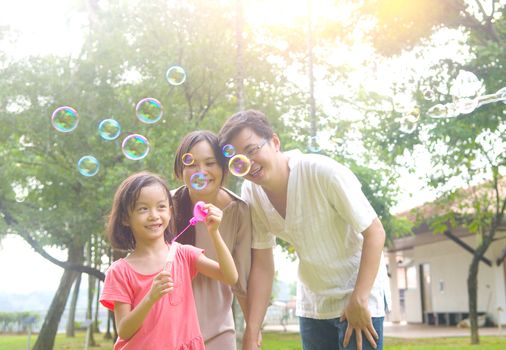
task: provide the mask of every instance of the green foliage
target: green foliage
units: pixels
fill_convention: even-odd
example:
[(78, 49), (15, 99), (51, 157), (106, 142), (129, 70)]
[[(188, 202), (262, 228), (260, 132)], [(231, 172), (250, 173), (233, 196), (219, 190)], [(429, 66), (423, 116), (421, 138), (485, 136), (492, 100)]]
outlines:
[(351, 169), (357, 176), (362, 185), (362, 190), (375, 210), (384, 227), (387, 237), (387, 245), (391, 243), (394, 238), (403, 236), (411, 233), (412, 224), (407, 220), (402, 218), (398, 218), (391, 214), (391, 207), (393, 204), (396, 191), (395, 181), (396, 177), (392, 175), (388, 176), (385, 171), (377, 170), (355, 164), (352, 164)]
[(367, 34), (370, 40), (378, 51), (385, 55), (395, 55), (404, 50), (409, 50), (421, 42), (421, 40), (431, 35), (434, 30), (443, 26), (450, 28), (457, 27), (466, 20), (465, 10), (467, 6), (460, 0), (449, 0), (445, 1), (433, 0), (412, 0), (408, 2), (400, 0), (366, 0), (363, 13), (370, 16), (361, 19), (363, 20), (367, 19), (375, 21), (376, 23)]
[[(412, 133), (404, 133), (399, 129), (398, 120), (400, 114), (394, 110), (378, 115), (379, 123), (369, 125), (364, 129), (365, 145), (375, 152), (379, 159), (396, 166), (404, 166), (399, 160), (421, 150), (429, 152), (431, 156), (431, 171), (426, 184), (437, 190), (450, 201), (454, 200), (451, 185), (459, 182), (471, 187), (485, 181), (496, 181), (504, 175), (505, 153), (494, 151), (495, 144), (504, 140), (504, 130), (506, 119), (503, 103), (493, 103), (481, 106), (468, 114), (462, 114), (456, 118), (433, 119), (424, 114), (428, 108), (438, 102), (443, 103), (451, 102), (451, 97), (447, 93), (450, 83), (461, 69), (473, 72), (484, 81), (487, 93), (493, 93), (506, 85), (505, 74), (504, 49), (501, 43), (504, 39), (505, 18), (498, 14), (505, 11), (504, 5), (497, 4), (495, 20), (489, 23), (479, 15), (480, 9), (473, 12), (468, 4), (462, 1), (434, 2), (415, 1), (408, 6), (400, 6), (401, 1), (370, 1), (374, 10), (370, 12), (375, 15), (378, 22), (374, 29), (378, 32), (403, 32), (398, 29), (407, 26), (416, 26), (417, 29), (406, 34), (414, 37), (412, 43), (426, 39), (440, 27), (451, 28), (459, 23), (468, 34), (468, 44), (472, 54), (463, 63), (459, 57), (447, 58), (435, 64), (425, 76), (406, 76), (406, 80), (419, 81), (416, 85), (417, 91), (412, 91), (422, 112), (417, 129)], [(488, 192), (473, 193), (473, 201), (461, 201), (459, 208), (453, 207), (451, 211), (460, 214), (474, 212), (474, 219), (468, 228), (475, 232), (483, 229), (491, 223), (491, 214), (502, 200), (495, 201), (488, 195), (496, 189), (488, 187)], [(422, 93), (422, 87), (433, 87), (436, 91), (436, 102), (425, 101)], [(443, 225), (435, 224), (437, 231), (444, 230)], [(400, 40), (404, 48), (411, 48), (404, 40)], [(423, 11), (424, 5), (432, 8), (429, 12)], [(418, 45), (430, 47), (430, 42)], [(443, 216), (439, 222), (450, 219)], [(494, 30), (500, 35), (496, 36), (491, 34)], [(425, 16), (431, 16), (430, 21)], [(423, 58), (422, 51), (419, 58)]]
[[(2, 175), (0, 182), (2, 211), (13, 215), (18, 224), (9, 229), (23, 228), (42, 246), (57, 246), (64, 249), (71, 243), (83, 246), (90, 235), (101, 235), (114, 191), (122, 179), (132, 172), (145, 169), (161, 173), (176, 187), (172, 174), (173, 155), (181, 137), (190, 131), (198, 128), (218, 131), (224, 119), (235, 111), (232, 80), (235, 66), (235, 34), (233, 30), (233, 9), (218, 3), (196, 0), (185, 5), (156, 1), (152, 2), (112, 3), (90, 11), (90, 30), (79, 58), (29, 57), (17, 61), (3, 60), (0, 71), (0, 100), (3, 144), (0, 148), (3, 160), (0, 168)], [(268, 54), (259, 47), (252, 47), (246, 54), (249, 81), (247, 96), (250, 103), (278, 116), (275, 105), (281, 105), (283, 84), (273, 84), (276, 73), (264, 58)], [(134, 110), (136, 102), (147, 96), (159, 99), (165, 108), (164, 120), (154, 125), (141, 124), (135, 117)], [(121, 153), (121, 140), (127, 133), (141, 133), (149, 139), (151, 147), (149, 156), (140, 161), (127, 160)], [(60, 105), (74, 106), (80, 115), (79, 127), (71, 133), (59, 133), (50, 126), (49, 118), (53, 110)], [(112, 117), (121, 123), (122, 136), (114, 141), (101, 140), (96, 131), (99, 121)], [(77, 159), (90, 153), (100, 161), (100, 171), (95, 177), (82, 177), (76, 170)], [(186, 68), (187, 80), (182, 86), (172, 87), (165, 80), (165, 71), (174, 63)]]
[(40, 314), (33, 312), (0, 312), (0, 333), (24, 332), (28, 331), (28, 320), (36, 322), (40, 319)]

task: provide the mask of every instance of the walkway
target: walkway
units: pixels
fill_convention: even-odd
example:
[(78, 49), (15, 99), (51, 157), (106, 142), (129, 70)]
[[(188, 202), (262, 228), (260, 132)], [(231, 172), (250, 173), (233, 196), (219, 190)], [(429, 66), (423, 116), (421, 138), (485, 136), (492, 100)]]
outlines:
[[(423, 324), (393, 324), (389, 322), (385, 322), (384, 327), (384, 336), (388, 337), (403, 338), (407, 339), (416, 338), (430, 338), (445, 337), (470, 336), (470, 330), (467, 328), (458, 328), (455, 326), (431, 326)], [(504, 326), (501, 331), (496, 327), (488, 327), (484, 328), (479, 328), (479, 336), (506, 336), (506, 330)]]
[[(389, 337), (409, 339), (418, 338), (456, 337), (461, 336), (465, 337), (470, 335), (470, 330), (465, 328), (458, 328), (455, 326), (432, 326), (421, 324), (393, 324), (389, 322), (385, 322), (384, 327), (384, 336)], [(479, 336), (504, 336), (506, 339), (506, 326), (501, 331), (496, 327), (489, 327), (485, 328), (479, 328)], [(281, 325), (265, 325), (263, 331), (272, 332), (284, 332), (285, 330)], [(286, 331), (286, 332), (299, 333), (299, 328), (298, 324), (291, 324), (286, 326)]]

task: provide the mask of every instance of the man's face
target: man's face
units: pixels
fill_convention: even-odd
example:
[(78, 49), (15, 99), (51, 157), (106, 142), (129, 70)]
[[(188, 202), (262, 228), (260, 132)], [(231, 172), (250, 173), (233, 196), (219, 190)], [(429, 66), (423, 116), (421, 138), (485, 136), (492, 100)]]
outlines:
[(243, 176), (248, 180), (261, 185), (268, 177), (268, 172), (272, 167), (272, 163), (275, 150), (271, 141), (261, 137), (254, 132), (249, 127), (240, 132), (231, 140), (231, 144), (235, 147), (236, 153), (245, 155), (251, 161), (251, 167), (247, 175)]

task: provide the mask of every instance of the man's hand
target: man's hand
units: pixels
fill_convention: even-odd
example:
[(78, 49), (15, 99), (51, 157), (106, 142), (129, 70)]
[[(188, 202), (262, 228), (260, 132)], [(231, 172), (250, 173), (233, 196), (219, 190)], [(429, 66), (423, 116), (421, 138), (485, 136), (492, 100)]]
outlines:
[(348, 323), (344, 338), (343, 345), (344, 347), (348, 347), (353, 331), (355, 332), (357, 346), (357, 350), (362, 350), (362, 332), (373, 348), (377, 347), (376, 341), (379, 337), (372, 323), (372, 320), (368, 308), (367, 300), (361, 300), (353, 295), (352, 295), (341, 319), (341, 321), (347, 320)]

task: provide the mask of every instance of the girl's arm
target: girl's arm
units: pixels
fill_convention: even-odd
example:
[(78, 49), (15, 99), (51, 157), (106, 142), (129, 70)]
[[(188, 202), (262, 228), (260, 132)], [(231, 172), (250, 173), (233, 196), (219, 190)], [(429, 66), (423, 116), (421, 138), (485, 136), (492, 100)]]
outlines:
[(164, 270), (159, 273), (154, 279), (150, 290), (136, 307), (132, 310), (131, 305), (126, 303), (119, 302), (115, 302), (114, 312), (117, 329), (119, 337), (125, 340), (130, 339), (139, 329), (142, 325), (147, 315), (152, 307), (162, 296), (167, 294), (173, 290), (173, 283), (169, 272)]
[(200, 255), (197, 261), (197, 270), (201, 273), (207, 276), (221, 281), (226, 284), (231, 285), (236, 284), (238, 277), (238, 273), (232, 256), (221, 236), (218, 229), (222, 216), (222, 211), (218, 208), (211, 204), (206, 204), (204, 207), (208, 212), (206, 219), (207, 230), (211, 236), (216, 253), (218, 262), (216, 262), (208, 258), (204, 254)]

